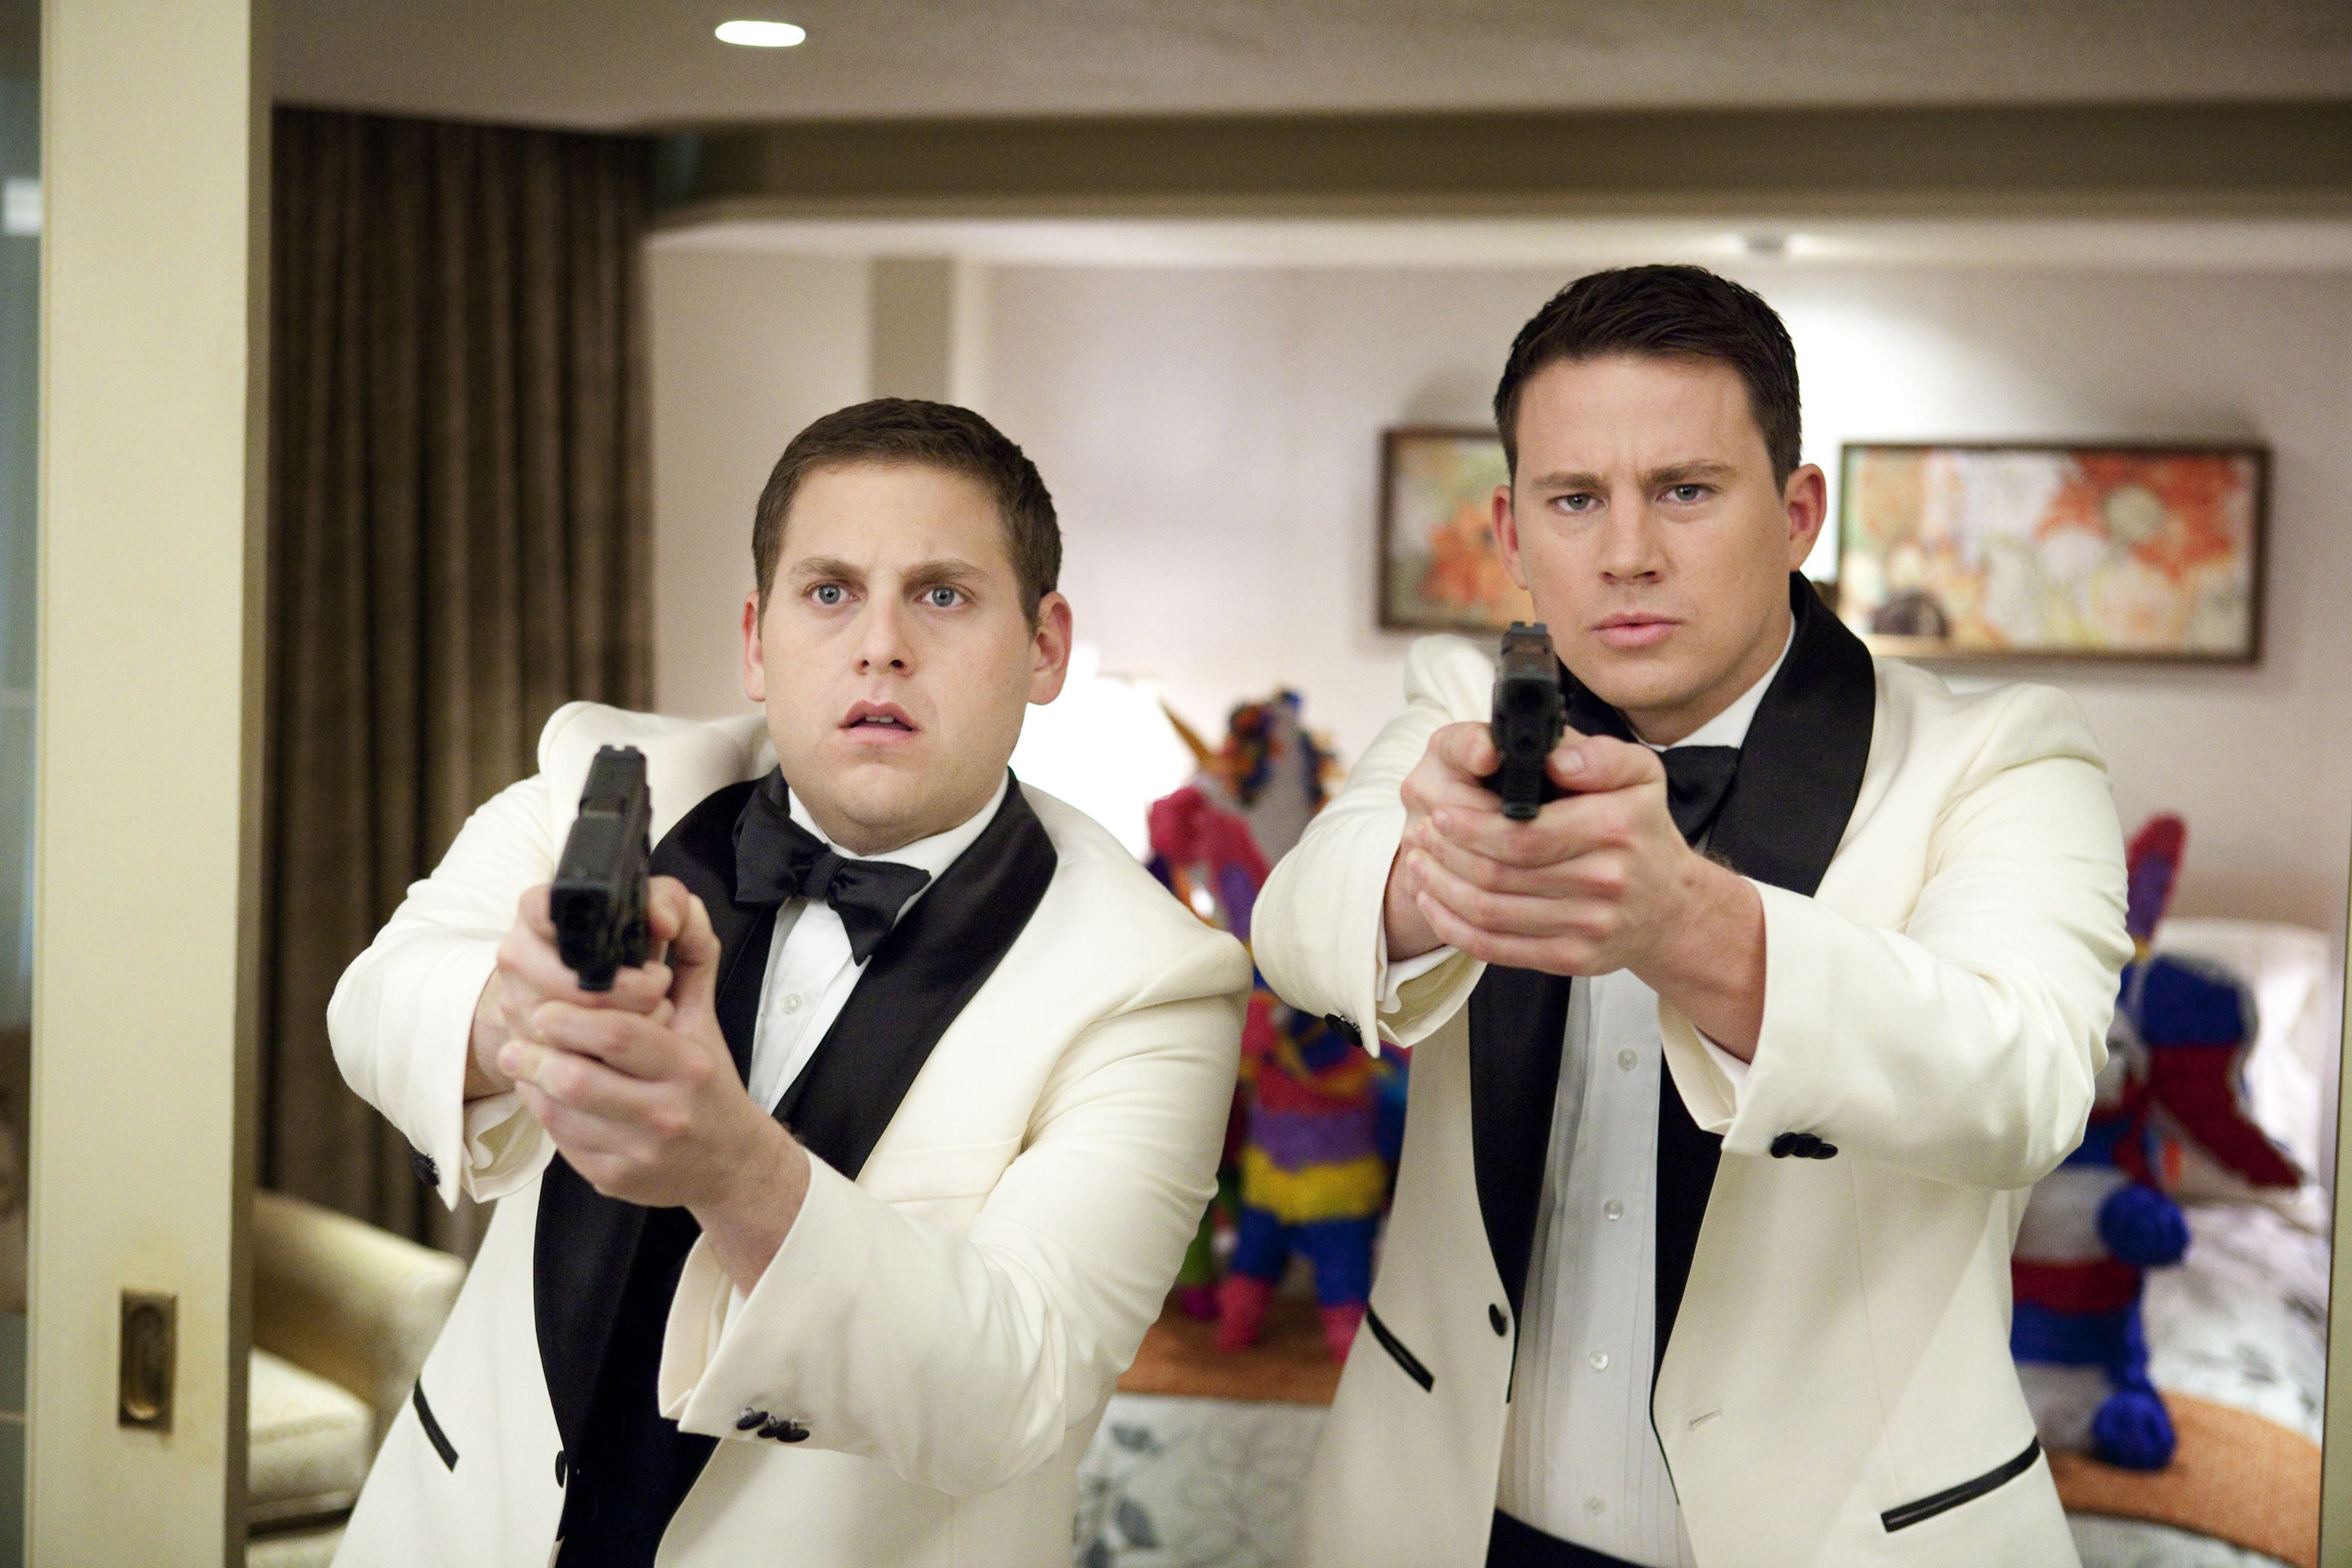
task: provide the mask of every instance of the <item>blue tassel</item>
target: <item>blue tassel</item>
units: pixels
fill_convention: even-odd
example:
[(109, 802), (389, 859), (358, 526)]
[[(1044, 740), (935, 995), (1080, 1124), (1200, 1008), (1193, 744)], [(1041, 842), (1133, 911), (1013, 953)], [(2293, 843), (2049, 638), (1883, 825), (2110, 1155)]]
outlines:
[(2178, 1262), (2187, 1251), (2190, 1237), (2182, 1211), (2170, 1197), (2152, 1187), (2132, 1184), (2116, 1189), (2102, 1203), (2098, 1217), (2098, 1232), (2105, 1246), (2121, 1261), (2142, 1268), (2163, 1267)]
[(2104, 1402), (2093, 1419), (2092, 1434), (2098, 1457), (2114, 1466), (2138, 1470), (2158, 1470), (2169, 1463), (2175, 1446), (2175, 1433), (2160, 1397), (2150, 1388), (2127, 1387), (2119, 1390)]

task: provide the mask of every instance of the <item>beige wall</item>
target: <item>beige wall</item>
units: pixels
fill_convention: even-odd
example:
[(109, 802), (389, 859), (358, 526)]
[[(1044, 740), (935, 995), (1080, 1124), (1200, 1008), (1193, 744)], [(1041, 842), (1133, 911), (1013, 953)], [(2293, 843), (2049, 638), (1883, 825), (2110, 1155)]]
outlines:
[(655, 511), (654, 679), (656, 706), (666, 712), (711, 717), (745, 710), (739, 679), (739, 606), (751, 579), (750, 543), (754, 502), (784, 443), (814, 416), (866, 396), (869, 375), (869, 267), (860, 260), (786, 258), (772, 253), (679, 249), (656, 241), (649, 249), (647, 272), (652, 393), (653, 500)]
[[(1308, 716), (1352, 755), (1394, 709), (1406, 637), (1372, 626), (1377, 432), (1403, 422), (1480, 422), (1501, 351), (1520, 321), (1573, 269), (1005, 267), (980, 274), (990, 346), (973, 400), (1037, 458), (1062, 511), (1080, 639), (1099, 644), (1107, 670), (1156, 676), (1188, 718), (1214, 726), (1231, 702), (1287, 682), (1306, 693)], [(2352, 816), (2352, 279), (2342, 276), (1786, 266), (1747, 273), (1790, 321), (1805, 377), (1808, 455), (1833, 469), (1842, 439), (2254, 437), (2275, 447), (2267, 655), (2253, 669), (1978, 665), (1953, 677), (2054, 679), (2084, 700), (2107, 748), (2126, 826), (2160, 808), (2183, 812), (2193, 835), (2179, 908), (2343, 928)], [(793, 291), (767, 279), (814, 268), (852, 297), (856, 263), (730, 260), (725, 270), (656, 266), (656, 493), (662, 569), (659, 687), (666, 703), (709, 705), (733, 690), (695, 629), (740, 567), (700, 568), (709, 515), (736, 532), (793, 410), (862, 395), (850, 311), (793, 331), (767, 314), (792, 309)], [(806, 358), (828, 341), (838, 356), (829, 380)], [(730, 322), (700, 339), (665, 322)]]

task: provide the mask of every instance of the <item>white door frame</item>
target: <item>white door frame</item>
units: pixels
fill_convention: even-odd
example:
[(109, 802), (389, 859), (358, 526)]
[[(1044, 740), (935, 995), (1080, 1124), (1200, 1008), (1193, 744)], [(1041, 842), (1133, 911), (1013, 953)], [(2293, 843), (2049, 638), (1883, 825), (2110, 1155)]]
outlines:
[[(27, 1547), (33, 1563), (223, 1563), (243, 1558), (248, 1270), (245, 1239), (251, 1198), (266, 414), (267, 101), (251, 0), (46, 0), (42, 23), (43, 226), (37, 869), (30, 1192)], [(126, 1289), (176, 1298), (175, 1384), (169, 1432), (118, 1425), (118, 1341)]]

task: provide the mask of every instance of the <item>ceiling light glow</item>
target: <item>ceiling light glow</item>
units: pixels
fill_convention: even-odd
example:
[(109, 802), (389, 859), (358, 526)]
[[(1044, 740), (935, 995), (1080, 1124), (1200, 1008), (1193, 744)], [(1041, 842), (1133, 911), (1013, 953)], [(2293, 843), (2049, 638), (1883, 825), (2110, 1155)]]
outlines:
[(805, 29), (789, 23), (761, 20), (730, 20), (718, 25), (715, 36), (722, 42), (745, 47), (776, 48), (795, 47), (803, 42), (806, 37)]

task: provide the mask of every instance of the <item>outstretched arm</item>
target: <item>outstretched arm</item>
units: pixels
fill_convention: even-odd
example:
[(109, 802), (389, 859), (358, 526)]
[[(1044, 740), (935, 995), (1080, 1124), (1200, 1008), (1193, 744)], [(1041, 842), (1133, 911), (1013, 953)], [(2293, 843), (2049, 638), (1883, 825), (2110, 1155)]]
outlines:
[(461, 1193), (488, 1200), (529, 1180), (544, 1152), (544, 1142), (516, 1125), (521, 1107), (511, 1096), (477, 1095), (469, 1083), (477, 1009), (497, 970), (499, 946), (514, 924), (522, 894), (552, 876), (558, 847), (552, 840), (546, 784), (535, 776), (509, 787), (472, 814), (431, 876), (412, 884), (394, 917), (341, 977), (328, 1008), (329, 1033), (339, 1067), (350, 1086), (388, 1118), (431, 1166), (441, 1200), (454, 1206)]
[[(1454, 954), (1405, 985), (1401, 1006), (1381, 1012), (1388, 963), (1429, 952), (1431, 932), (1409, 925), (1390, 925), (1398, 855), (1413, 812), (1403, 794), (1440, 729), (1478, 716), (1489, 704), (1494, 668), (1483, 654), (1462, 638), (1434, 637), (1417, 642), (1407, 657), (1404, 710), (1384, 728), (1350, 770), (1346, 788), (1314, 818), (1298, 843), (1275, 868), (1254, 910), (1253, 952), (1270, 986), (1294, 1006), (1312, 1014), (1338, 1016), (1360, 1030), (1368, 1047), (1382, 1038), (1412, 1046), (1442, 1025), (1465, 1001), (1480, 968), (1475, 961)], [(1409, 923), (1416, 912), (1408, 899), (1398, 912)]]

